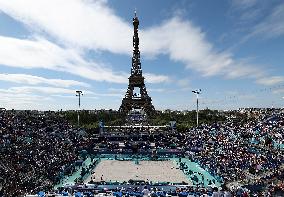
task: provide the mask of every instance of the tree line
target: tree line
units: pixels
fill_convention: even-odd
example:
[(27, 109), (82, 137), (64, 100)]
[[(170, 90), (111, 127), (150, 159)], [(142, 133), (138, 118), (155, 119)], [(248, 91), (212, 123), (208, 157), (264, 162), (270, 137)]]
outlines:
[[(126, 119), (125, 115), (113, 110), (99, 110), (95, 111), (87, 110), (82, 110), (78, 112), (74, 111), (68, 111), (62, 112), (65, 116), (72, 124), (77, 125), (78, 117), (79, 112), (80, 118), (80, 126), (86, 128), (99, 128), (99, 122), (102, 121), (104, 125), (113, 126), (118, 126), (126, 124)], [(178, 129), (182, 129), (190, 128), (196, 126), (196, 110), (182, 112), (178, 111), (171, 111), (169, 110), (165, 112), (157, 111), (154, 117), (148, 117), (148, 123), (151, 125), (169, 125), (170, 121), (176, 121)], [(227, 120), (226, 119), (226, 114), (217, 110), (204, 109), (199, 111), (199, 124), (206, 123), (208, 124)]]

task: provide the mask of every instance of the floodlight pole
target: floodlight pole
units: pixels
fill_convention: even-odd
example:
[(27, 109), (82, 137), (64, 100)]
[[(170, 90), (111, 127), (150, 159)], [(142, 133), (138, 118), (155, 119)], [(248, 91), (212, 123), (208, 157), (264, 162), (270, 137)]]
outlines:
[(196, 99), (197, 109), (196, 124), (198, 128), (199, 120), (199, 107), (198, 109), (199, 105), (198, 100), (198, 95), (201, 94), (201, 89), (197, 89), (199, 90), (195, 90), (191, 91), (195, 94), (196, 94)]
[(81, 95), (83, 95), (82, 91), (78, 90), (76, 92), (76, 97), (77, 95), (79, 99), (78, 102), (79, 100), (78, 107), (79, 105), (78, 111), (77, 115), (78, 114), (77, 118), (78, 117), (77, 119), (78, 123), (78, 128), (80, 124), (80, 113), (79, 115), (80, 110), (81, 100), (80, 99)]

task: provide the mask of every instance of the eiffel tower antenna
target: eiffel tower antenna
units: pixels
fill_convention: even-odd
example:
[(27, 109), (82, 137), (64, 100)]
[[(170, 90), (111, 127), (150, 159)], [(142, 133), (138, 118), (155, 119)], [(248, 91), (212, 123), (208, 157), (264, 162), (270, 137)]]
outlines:
[[(144, 77), (142, 75), (142, 71), (140, 59), (139, 40), (138, 32), (139, 20), (136, 13), (136, 9), (135, 9), (133, 21), (134, 32), (133, 37), (133, 53), (132, 60), (131, 73), (129, 78), (129, 84), (125, 96), (122, 101), (119, 111), (127, 115), (131, 110), (135, 109), (139, 109), (143, 110), (146, 114), (147, 116), (151, 116), (155, 113), (155, 109), (151, 102), (152, 100), (150, 96), (148, 95), (144, 81)], [(134, 92), (134, 88), (138, 88), (140, 90), (139, 94), (135, 93)]]

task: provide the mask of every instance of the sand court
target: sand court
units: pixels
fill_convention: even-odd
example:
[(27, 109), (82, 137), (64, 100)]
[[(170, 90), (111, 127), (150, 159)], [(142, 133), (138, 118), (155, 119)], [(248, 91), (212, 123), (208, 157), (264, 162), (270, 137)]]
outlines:
[(168, 161), (139, 161), (139, 164), (137, 164), (133, 161), (104, 160), (103, 160), (101, 160), (94, 170), (94, 174), (89, 176), (85, 181), (85, 183), (89, 182), (93, 176), (93, 181), (101, 181), (101, 177), (105, 181), (118, 181), (120, 182), (132, 180), (143, 180), (147, 181), (147, 180), (155, 182), (167, 182), (178, 183), (185, 182), (191, 184), (190, 180), (188, 180), (182, 171), (176, 168), (175, 162), (170, 160)]

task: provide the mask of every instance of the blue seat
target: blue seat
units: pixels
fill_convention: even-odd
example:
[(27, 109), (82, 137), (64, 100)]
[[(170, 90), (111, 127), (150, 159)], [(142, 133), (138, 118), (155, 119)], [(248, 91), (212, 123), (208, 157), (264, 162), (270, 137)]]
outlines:
[(114, 192), (113, 195), (117, 197), (122, 197), (122, 192)]
[(81, 193), (82, 192), (77, 192), (76, 194), (75, 192), (75, 197), (83, 197)]
[(181, 192), (177, 195), (180, 197), (187, 197), (188, 193), (186, 192)]
[(45, 192), (41, 191), (38, 193), (38, 196), (41, 197), (45, 197)]

